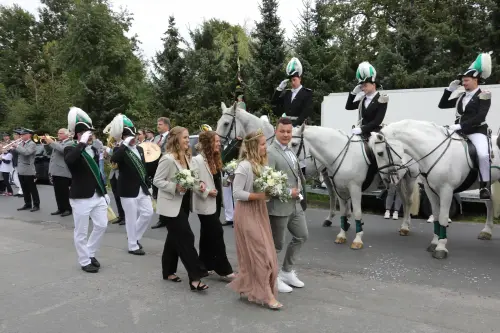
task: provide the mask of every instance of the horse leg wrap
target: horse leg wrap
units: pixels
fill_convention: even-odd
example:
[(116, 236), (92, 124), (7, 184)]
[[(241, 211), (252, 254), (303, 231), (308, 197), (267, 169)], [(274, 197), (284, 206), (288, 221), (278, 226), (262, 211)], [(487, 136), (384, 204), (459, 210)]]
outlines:
[(363, 231), (363, 227), (361, 227), (365, 224), (360, 220), (355, 220), (356, 224), (356, 233), (362, 232)]
[(439, 221), (434, 221), (434, 234), (438, 236), (440, 235), (440, 226)]
[(440, 225), (439, 236), (439, 240), (443, 239), (447, 239), (447, 227), (443, 226)]
[(347, 216), (342, 216), (340, 217), (341, 223), (341, 229), (345, 231), (346, 232), (348, 231), (350, 227), (350, 223), (348, 223), (347, 218)]

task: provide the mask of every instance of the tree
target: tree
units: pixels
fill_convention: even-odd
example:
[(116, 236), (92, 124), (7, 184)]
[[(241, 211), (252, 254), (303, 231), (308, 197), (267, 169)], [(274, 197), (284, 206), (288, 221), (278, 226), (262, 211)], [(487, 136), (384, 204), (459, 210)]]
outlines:
[(248, 108), (255, 110), (263, 109), (264, 113), (270, 110), (270, 101), (273, 93), (276, 87), (285, 77), (284, 69), (286, 65), (286, 57), (284, 30), (281, 27), (281, 21), (277, 14), (278, 4), (278, 0), (263, 0), (259, 7), (261, 17), (261, 21), (256, 23), (255, 31), (252, 34), (253, 41), (251, 45), (252, 65), (251, 67), (252, 77), (249, 83), (249, 99)]

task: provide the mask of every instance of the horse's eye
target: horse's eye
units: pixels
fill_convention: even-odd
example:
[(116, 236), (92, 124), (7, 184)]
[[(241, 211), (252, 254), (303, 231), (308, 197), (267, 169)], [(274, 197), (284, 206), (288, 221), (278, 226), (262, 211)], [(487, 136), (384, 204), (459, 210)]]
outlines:
[(229, 124), (229, 122), (225, 122), (224, 125), (224, 126), (228, 126)]
[(378, 152), (378, 154), (377, 152), (378, 156), (382, 157), (383, 156), (383, 152)]
[(299, 144), (295, 143), (292, 143), (291, 146), (293, 147), (295, 147)]

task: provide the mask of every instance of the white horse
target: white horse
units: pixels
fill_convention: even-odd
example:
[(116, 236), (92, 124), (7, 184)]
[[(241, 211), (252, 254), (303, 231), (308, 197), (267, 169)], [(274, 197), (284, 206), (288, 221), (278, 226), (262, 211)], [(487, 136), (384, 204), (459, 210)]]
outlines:
[[(267, 118), (262, 119), (240, 108), (238, 108), (236, 102), (232, 106), (228, 108), (225, 103), (221, 103), (222, 113), (221, 117), (218, 121), (216, 131), (223, 141), (227, 142), (238, 137), (243, 138), (248, 134), (258, 129), (262, 129), (269, 144), (276, 134), (274, 128)], [(324, 222), (323, 226), (330, 226), (332, 223), (335, 216), (335, 199), (336, 197), (328, 175), (322, 166), (316, 163), (316, 165), (313, 160), (309, 159), (306, 162), (306, 177), (310, 175), (316, 170), (323, 170), (323, 177), (329, 193), (330, 205), (329, 215)]]
[[(382, 168), (378, 168), (375, 162), (375, 158), (370, 158), (369, 150), (365, 149), (365, 142), (358, 135), (350, 136), (341, 130), (315, 126), (302, 126), (293, 130), (292, 148), (295, 152), (317, 160), (323, 165), (327, 167), (332, 176), (334, 188), (339, 198), (340, 208), (341, 229), (334, 243), (341, 244), (346, 243), (346, 233), (351, 225), (348, 221), (349, 199), (352, 203), (352, 208), (356, 225), (356, 236), (351, 246), (352, 249), (361, 249), (363, 245), (363, 228), (361, 203), (362, 191), (373, 190), (378, 186), (380, 179), (378, 172), (387, 172)], [(417, 184), (418, 168), (414, 166), (408, 170), (399, 170), (401, 181), (398, 185), (398, 189), (404, 204), (404, 216), (399, 235), (405, 236), (409, 234), (411, 217), (410, 213), (412, 208), (414, 189)]]
[[(426, 192), (431, 204), (434, 218), (434, 236), (427, 250), (433, 253), (433, 258), (442, 259), (447, 258), (447, 232), (449, 212), (454, 190), (478, 189), (478, 175), (477, 170), (473, 170), (469, 183), (461, 186), (466, 180), (475, 162), (469, 155), (466, 142), (461, 136), (454, 134), (447, 129), (430, 122), (414, 120), (403, 120), (388, 125), (382, 129), (380, 133), (372, 133), (369, 144), (376, 153), (375, 155), (379, 164), (384, 164), (397, 170), (408, 165), (400, 159), (403, 153), (410, 155), (415, 161), (410, 163), (418, 163), (425, 180), (424, 184)], [(493, 204), (491, 200), (486, 200), (487, 219), (484, 227), (477, 238), (484, 240), (491, 240), (493, 224)], [(493, 145), (493, 157), (491, 172), (491, 183), (496, 185), (500, 177), (500, 152), (497, 145)], [(493, 184), (492, 201), (498, 202), (498, 194)], [(492, 136), (492, 142), (496, 142), (498, 136)]]

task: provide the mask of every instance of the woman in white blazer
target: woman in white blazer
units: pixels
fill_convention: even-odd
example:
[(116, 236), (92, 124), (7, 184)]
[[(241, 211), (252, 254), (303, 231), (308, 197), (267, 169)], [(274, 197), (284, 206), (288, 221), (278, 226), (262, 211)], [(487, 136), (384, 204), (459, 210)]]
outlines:
[[(201, 278), (208, 276), (208, 272), (199, 258), (195, 246), (195, 238), (190, 226), (188, 218), (191, 208), (191, 202), (192, 194), (190, 190), (185, 189), (173, 181), (175, 174), (184, 169), (191, 169), (191, 156), (189, 144), (189, 134), (186, 128), (176, 126), (170, 131), (166, 147), (166, 152), (160, 159), (153, 183), (158, 189), (157, 206), (157, 212), (160, 216), (161, 221), (165, 224), (168, 232), (162, 257), (162, 270), (164, 279), (175, 282), (182, 282), (176, 274), (177, 266), (179, 256), (188, 273), (190, 290), (195, 291), (200, 291), (208, 289), (207, 285), (201, 282)], [(199, 190), (204, 191), (204, 183)]]
[(220, 138), (215, 131), (204, 131), (199, 134), (199, 142), (197, 145), (200, 154), (193, 158), (192, 164), (194, 168), (198, 170), (199, 178), (205, 184), (206, 190), (203, 192), (196, 191), (193, 197), (193, 212), (199, 215), (200, 224), (199, 257), (209, 272), (215, 271), (224, 280), (231, 281), (235, 276), (232, 268), (227, 258), (226, 249), (224, 241), (224, 233), (222, 225), (220, 221), (220, 215), (222, 204), (222, 178), (221, 173), (222, 167)]

